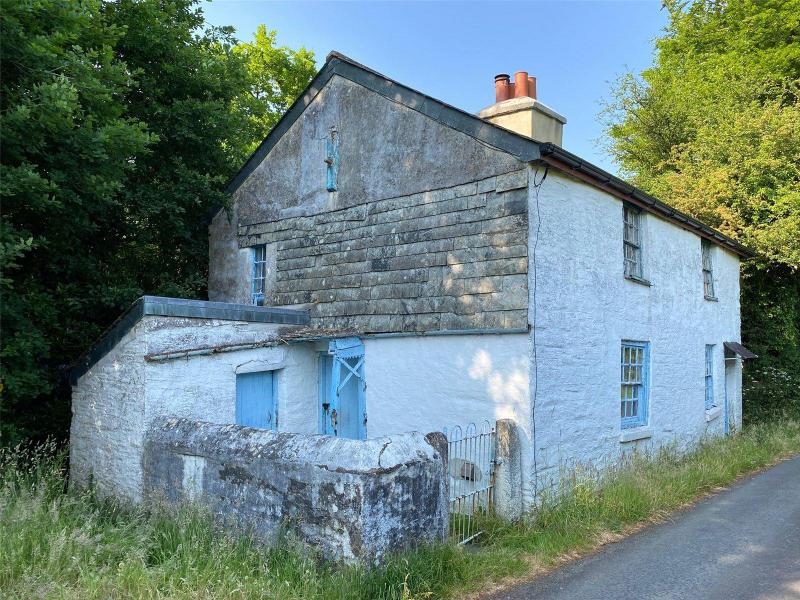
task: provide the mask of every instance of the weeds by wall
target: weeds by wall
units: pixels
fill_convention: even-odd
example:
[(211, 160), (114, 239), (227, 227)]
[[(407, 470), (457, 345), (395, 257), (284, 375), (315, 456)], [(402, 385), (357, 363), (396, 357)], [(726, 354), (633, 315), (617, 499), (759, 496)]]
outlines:
[(529, 573), (532, 564), (551, 565), (565, 554), (589, 550), (609, 537), (637, 524), (660, 517), (702, 495), (732, 483), (738, 477), (800, 451), (800, 421), (754, 425), (736, 436), (704, 442), (696, 451), (684, 456), (667, 450), (651, 457), (634, 457), (631, 462), (596, 479), (575, 478), (558, 502), (546, 502), (536, 518), (515, 525), (487, 518), (478, 547), (468, 551), (452, 546), (434, 546), (391, 558), (380, 569), (334, 568), (318, 560), (312, 550), (284, 545), (272, 550), (260, 548), (246, 537), (234, 537), (215, 528), (208, 516), (186, 505), (169, 512), (147, 512), (97, 500), (90, 494), (64, 494), (64, 456), (52, 446), (0, 450), (0, 596), (11, 598), (53, 597), (85, 600), (113, 597), (155, 598), (231, 598), (407, 600), (458, 597), (489, 582)]

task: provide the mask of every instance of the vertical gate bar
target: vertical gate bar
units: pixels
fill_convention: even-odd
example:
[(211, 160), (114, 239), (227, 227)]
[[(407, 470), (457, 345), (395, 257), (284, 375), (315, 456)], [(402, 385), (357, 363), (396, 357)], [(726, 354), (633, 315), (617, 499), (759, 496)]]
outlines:
[(450, 462), (449, 471), (447, 475), (450, 479), (450, 517), (448, 529), (450, 540), (459, 545), (466, 544), (481, 534), (478, 520), (481, 514), (488, 514), (492, 513), (494, 478), (494, 464), (496, 430), (493, 424), (486, 421), (479, 426), (471, 422), (466, 427), (457, 426), (451, 429), (444, 429), (447, 437)]

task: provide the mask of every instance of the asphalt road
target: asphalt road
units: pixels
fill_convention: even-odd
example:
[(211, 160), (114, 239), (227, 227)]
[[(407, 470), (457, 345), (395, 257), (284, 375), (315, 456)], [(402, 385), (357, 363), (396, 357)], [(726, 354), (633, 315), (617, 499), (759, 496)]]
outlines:
[(672, 599), (734, 600), (739, 599), (800, 599), (800, 457), (794, 457), (674, 516), (669, 522), (648, 528), (618, 543), (609, 545), (596, 554), (566, 566), (544, 577), (491, 596), (492, 600)]

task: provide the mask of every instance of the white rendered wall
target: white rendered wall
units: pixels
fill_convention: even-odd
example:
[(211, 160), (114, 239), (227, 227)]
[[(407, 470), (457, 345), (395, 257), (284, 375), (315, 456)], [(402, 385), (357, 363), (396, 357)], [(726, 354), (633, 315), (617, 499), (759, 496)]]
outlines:
[[(724, 422), (721, 415), (708, 422), (704, 402), (704, 345), (715, 344), (714, 388), (717, 405), (722, 407), (725, 387), (723, 342), (740, 340), (738, 256), (714, 246), (713, 256), (716, 302), (704, 300), (701, 266), (701, 242), (699, 236), (648, 213), (644, 215), (644, 275), (652, 284), (651, 288), (623, 278), (622, 202), (608, 194), (551, 170), (537, 197), (542, 222), (537, 222), (536, 191), (531, 187), (529, 286), (532, 306), (529, 315), (535, 329), (535, 351), (539, 369), (534, 369), (531, 390), (535, 390), (536, 460), (535, 474), (542, 480), (537, 491), (548, 481), (557, 481), (559, 470), (581, 464), (600, 465), (635, 447), (651, 448), (672, 443), (687, 447), (706, 434), (721, 434)], [(620, 344), (623, 339), (650, 342), (649, 438), (625, 443), (620, 440)], [(741, 423), (741, 374), (737, 371), (735, 393), (729, 395), (730, 407)], [(541, 168), (535, 178), (539, 182), (543, 173)]]
[(278, 414), (278, 430), (299, 433), (317, 433), (318, 412), (317, 355), (310, 344), (294, 344), (197, 356), (188, 358), (147, 363), (147, 376), (148, 420), (159, 415), (175, 415), (192, 419), (222, 424), (235, 422), (236, 392), (236, 373), (259, 371), (275, 371)]
[(369, 338), (365, 339), (366, 408), (368, 416), (367, 434), (370, 438), (395, 433), (413, 431), (425, 433), (459, 425), (463, 427), (472, 422), (479, 426), (485, 420), (492, 424), (499, 419), (514, 419), (522, 430), (525, 457), (531, 438), (529, 375), (530, 361), (530, 342), (527, 333), (512, 334), (479, 334)]
[(285, 431), (317, 433), (317, 354), (309, 344), (260, 348), (160, 360), (145, 360), (155, 354), (274, 339), (282, 325), (216, 320), (145, 316), (114, 348), (79, 379), (73, 389), (70, 459), (71, 480), (80, 487), (92, 481), (101, 496), (112, 495), (134, 501), (140, 500), (142, 483), (141, 460), (145, 433), (153, 417), (167, 415), (223, 423), (235, 423), (236, 372), (276, 370), (279, 429)]
[(144, 357), (146, 344), (141, 336), (146, 324), (140, 321), (114, 348), (77, 381), (72, 394), (72, 417), (70, 437), (70, 484), (79, 487), (94, 485), (98, 496), (116, 496), (137, 502), (141, 496), (141, 460), (145, 422), (144, 381)]

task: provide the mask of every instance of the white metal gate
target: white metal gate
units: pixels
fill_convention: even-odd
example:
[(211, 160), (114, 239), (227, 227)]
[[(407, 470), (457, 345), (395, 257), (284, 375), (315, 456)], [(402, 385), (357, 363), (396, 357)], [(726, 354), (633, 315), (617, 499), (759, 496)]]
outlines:
[(463, 428), (459, 426), (443, 430), (448, 440), (449, 489), (450, 511), (449, 534), (451, 540), (458, 544), (465, 544), (481, 534), (475, 519), (476, 515), (488, 513), (492, 509), (494, 481), (495, 451), (495, 427), (486, 421), (480, 428), (472, 423)]

